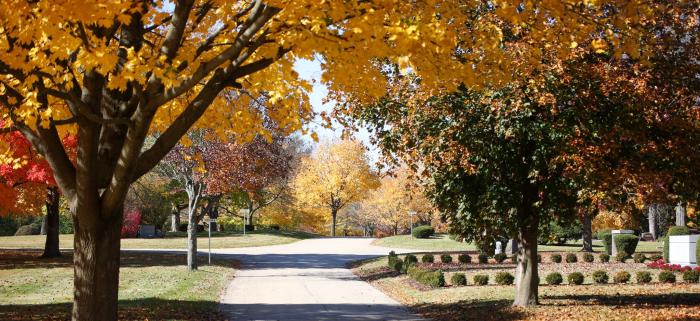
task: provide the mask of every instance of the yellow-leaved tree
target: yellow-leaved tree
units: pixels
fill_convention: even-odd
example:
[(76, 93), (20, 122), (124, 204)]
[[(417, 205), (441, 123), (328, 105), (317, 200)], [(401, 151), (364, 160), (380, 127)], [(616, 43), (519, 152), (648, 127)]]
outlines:
[(364, 146), (359, 142), (352, 140), (343, 140), (331, 144), (325, 143), (320, 145), (311, 156), (302, 159), (299, 169), (292, 183), (295, 196), (301, 206), (306, 210), (326, 211), (331, 217), (331, 227), (330, 232), (331, 236), (336, 236), (337, 213), (349, 204), (361, 200), (368, 193), (379, 186), (378, 178), (369, 166)]
[[(394, 75), (385, 64), (396, 64), (400, 70), (410, 69), (421, 78), (420, 92), (434, 94), (455, 90), (460, 84), (479, 85), (498, 84), (542, 62), (542, 47), (558, 50), (565, 57), (571, 48), (586, 46), (639, 56), (633, 29), (644, 22), (654, 3), (640, 0), (620, 0), (575, 2), (552, 0), (529, 2), (502, 0), (488, 2), (443, 0), (407, 1), (385, 0), (356, 1), (278, 0), (78, 0), (57, 2), (53, 0), (4, 0), (0, 2), (0, 131), (20, 131), (49, 163), (56, 182), (70, 205), (75, 227), (73, 320), (117, 320), (120, 237), (124, 200), (130, 185), (153, 168), (192, 127), (208, 127), (221, 136), (236, 133), (237, 137), (270, 136), (263, 124), (273, 122), (286, 133), (302, 129), (313, 116), (307, 93), (312, 86), (295, 72), (294, 63), (299, 59), (319, 59), (323, 72), (321, 81), (329, 87), (330, 97), (342, 102), (369, 103), (385, 93), (387, 77)], [(77, 166), (71, 162), (59, 140), (70, 132), (79, 136)], [(509, 38), (503, 35), (519, 35), (530, 40), (514, 48), (515, 56), (506, 53)], [(0, 162), (12, 162), (12, 146), (0, 140)], [(144, 139), (150, 134), (157, 134), (156, 142), (144, 148)]]

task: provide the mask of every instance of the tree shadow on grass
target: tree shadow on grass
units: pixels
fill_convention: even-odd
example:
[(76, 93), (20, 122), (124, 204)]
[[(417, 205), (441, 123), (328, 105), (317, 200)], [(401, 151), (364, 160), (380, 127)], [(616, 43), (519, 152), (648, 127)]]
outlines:
[(512, 300), (502, 300), (476, 301), (464, 300), (458, 302), (442, 304), (420, 304), (410, 307), (414, 310), (431, 319), (445, 321), (445, 320), (476, 321), (501, 321), (520, 320), (528, 316), (525, 310), (511, 307)]
[[(149, 298), (133, 300), (119, 300), (119, 320), (172, 320), (193, 321), (197, 320), (212, 321), (227, 320), (224, 314), (218, 311), (218, 302), (208, 301), (188, 301)], [(72, 307), (72, 303), (54, 303), (52, 304), (22, 304), (0, 305), (0, 320), (47, 320), (56, 321), (69, 320)]]
[[(62, 257), (47, 259), (38, 258), (43, 252), (39, 250), (2, 250), (0, 253), (0, 270), (19, 269), (71, 268), (73, 264), (73, 255), (71, 251), (62, 251)], [(184, 253), (175, 254), (122, 251), (120, 257), (120, 261), (121, 267), (139, 267), (162, 266), (185, 266), (187, 261)], [(212, 255), (212, 265), (227, 267), (235, 267), (237, 262)], [(199, 253), (198, 262), (202, 266), (207, 264), (206, 253)]]

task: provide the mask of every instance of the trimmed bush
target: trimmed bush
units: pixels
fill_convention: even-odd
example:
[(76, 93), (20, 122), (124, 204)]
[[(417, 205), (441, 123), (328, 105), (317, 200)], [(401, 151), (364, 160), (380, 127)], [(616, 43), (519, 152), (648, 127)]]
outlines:
[(458, 259), (459, 263), (464, 264), (472, 263), (471, 262), (471, 256), (470, 256), (467, 254), (460, 254), (458, 257)]
[(395, 258), (391, 264), (390, 267), (394, 270), (401, 273), (402, 271), (406, 271), (404, 269), (403, 260), (402, 260), (399, 258)]
[(440, 270), (435, 271), (431, 271), (420, 268), (416, 266), (411, 266), (407, 271), (408, 275), (415, 280), (420, 283), (434, 288), (441, 287), (445, 285), (444, 273)]
[(621, 251), (616, 254), (615, 259), (618, 262), (625, 263), (626, 261), (629, 257), (627, 253)]
[(565, 257), (565, 261), (568, 263), (576, 263), (578, 260), (577, 255), (573, 253), (567, 253)]
[(421, 262), (426, 263), (434, 263), (434, 256), (431, 254), (424, 254), (421, 258)]
[(441, 254), (440, 259), (442, 263), (451, 263), (452, 261), (452, 256), (449, 254)]
[(434, 235), (435, 232), (433, 227), (432, 227), (428, 225), (422, 225), (424, 226), (419, 226), (414, 228), (412, 233), (413, 237), (421, 239), (424, 239), (429, 238)]
[(584, 253), (583, 258), (584, 262), (590, 263), (594, 262), (594, 255), (590, 253)]
[(497, 272), (495, 276), (495, 282), (500, 285), (512, 285), (514, 281), (514, 277), (511, 273), (507, 272)]
[(599, 256), (599, 258), (600, 262), (605, 263), (609, 262), (611, 256), (605, 253), (601, 253)]
[(605, 271), (601, 270), (593, 271), (592, 278), (596, 284), (604, 284), (608, 283), (609, 278), (607, 273)]
[(613, 279), (615, 283), (628, 283), (631, 278), (631, 274), (625, 271), (619, 271), (621, 272), (617, 272), (614, 276)]
[(489, 276), (488, 275), (478, 274), (473, 276), (473, 280), (475, 285), (487, 285), (489, 280)]
[(563, 278), (561, 274), (557, 272), (552, 272), (547, 275), (545, 279), (547, 284), (552, 285), (558, 285), (562, 283), (563, 282)]
[(690, 231), (688, 227), (682, 226), (674, 226), (670, 227), (666, 235), (663, 239), (664, 243), (663, 254), (663, 258), (665, 262), (669, 262), (669, 236), (680, 235), (686, 235), (690, 234)]
[(452, 275), (451, 280), (452, 285), (459, 286), (463, 286), (467, 285), (467, 279), (465, 274), (463, 273), (456, 273)]
[(686, 270), (685, 272), (684, 270), (682, 277), (685, 282), (690, 283), (698, 283), (698, 282), (700, 278), (700, 272), (692, 270)]
[(674, 273), (670, 271), (663, 271), (658, 274), (658, 280), (663, 283), (675, 283), (676, 281), (676, 277)]
[(393, 269), (395, 265), (395, 261), (399, 258), (398, 257), (394, 251), (391, 251), (388, 256), (388, 259), (387, 266)]
[(659, 260), (663, 259), (663, 255), (659, 254), (654, 254), (650, 256), (649, 257), (648, 259), (653, 262), (655, 262)]
[(646, 260), (647, 259), (643, 253), (635, 253), (633, 257), (634, 262), (637, 263), (644, 263)]
[(612, 230), (613, 229), (603, 229), (599, 230), (594, 234), (597, 239), (599, 240), (603, 240), (605, 234), (611, 234)]
[(490, 257), (486, 254), (482, 253), (478, 255), (478, 262), (484, 264), (484, 263), (488, 263), (488, 258)]
[(635, 253), (637, 245), (639, 240), (637, 236), (632, 234), (619, 234), (615, 236), (615, 244), (618, 255), (620, 253), (625, 253), (630, 256)]
[(418, 262), (418, 260), (416, 256), (412, 254), (407, 254), (404, 259), (405, 262), (408, 263), (413, 264), (417, 264)]
[(609, 233), (606, 233), (602, 234), (600, 239), (604, 242), (603, 243), (605, 251), (606, 254), (611, 255), (612, 253), (612, 234), (608, 232)]
[(501, 263), (505, 261), (507, 259), (507, 255), (504, 253), (500, 253), (495, 255), (494, 254), (494, 258), (497, 263)]
[(555, 263), (561, 263), (562, 259), (561, 255), (559, 254), (552, 254), (550, 257), (551, 261)]
[(580, 285), (582, 284), (584, 280), (584, 276), (582, 273), (578, 272), (572, 272), (574, 273), (570, 273), (567, 277), (568, 283), (574, 285)]
[(636, 279), (637, 283), (642, 284), (646, 284), (651, 282), (652, 281), (652, 277), (650, 273), (646, 271), (638, 271), (636, 274)]

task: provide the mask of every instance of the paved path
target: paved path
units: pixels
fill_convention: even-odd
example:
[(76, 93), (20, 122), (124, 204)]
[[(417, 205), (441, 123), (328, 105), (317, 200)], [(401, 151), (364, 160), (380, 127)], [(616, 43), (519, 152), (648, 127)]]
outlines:
[(404, 320), (422, 320), (398, 303), (370, 285), (356, 278), (346, 266), (351, 261), (387, 254), (391, 249), (370, 245), (372, 239), (354, 238), (321, 238), (305, 240), (284, 245), (224, 250), (217, 250), (216, 253), (229, 254), (243, 263), (241, 267), (221, 298), (221, 310), (234, 321), (253, 320), (325, 321)]

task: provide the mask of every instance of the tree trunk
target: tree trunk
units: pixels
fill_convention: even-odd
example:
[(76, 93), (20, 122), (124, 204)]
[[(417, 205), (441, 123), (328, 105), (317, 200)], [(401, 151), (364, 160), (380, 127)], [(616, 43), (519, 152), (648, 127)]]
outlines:
[(59, 245), (59, 208), (60, 194), (57, 187), (51, 187), (47, 189), (47, 196), (45, 204), (47, 213), (44, 219), (46, 234), (46, 238), (44, 251), (41, 257), (44, 258), (53, 258), (61, 256)]
[[(120, 233), (123, 215), (121, 208), (112, 215), (99, 215), (99, 201), (91, 204), (79, 204), (74, 220), (74, 300), (72, 314), (72, 321), (90, 321), (95, 320), (116, 321), (118, 316), (117, 311), (120, 258)], [(83, 222), (79, 219), (80, 217), (91, 218)]]
[(188, 270), (191, 271), (197, 270), (197, 227), (196, 212), (196, 208), (188, 211), (188, 243), (187, 262)]
[(538, 189), (533, 186), (527, 186), (523, 193), (524, 198), (523, 203), (518, 209), (518, 236), (520, 245), (518, 249), (518, 258), (516, 266), (516, 292), (513, 306), (524, 307), (538, 305), (538, 291), (539, 279), (538, 272), (537, 241), (539, 222), (539, 214), (532, 204), (538, 199), (537, 194)]
[(334, 237), (336, 236), (336, 231), (337, 215), (337, 211), (336, 209), (332, 209), (332, 219), (331, 232), (331, 236)]
[(244, 229), (248, 226), (250, 227), (249, 231), (253, 231), (254, 229), (253, 215), (255, 210), (254, 205), (254, 203), (249, 199), (247, 203), (248, 211), (248, 212), (244, 221)]
[(593, 252), (592, 245), (592, 221), (591, 214), (585, 211), (582, 218), (582, 240), (583, 244), (582, 251), (587, 252)]
[(676, 220), (676, 226), (686, 226), (686, 209), (685, 205), (681, 202), (679, 202), (675, 208)]
[(657, 236), (656, 221), (657, 223), (656, 216), (656, 204), (652, 204), (647, 207), (648, 215), (649, 232), (654, 237), (652, 238), (657, 239), (658, 235)]
[(176, 232), (179, 230), (180, 220), (179, 209), (178, 211), (177, 206), (173, 206), (171, 212), (171, 232)]

